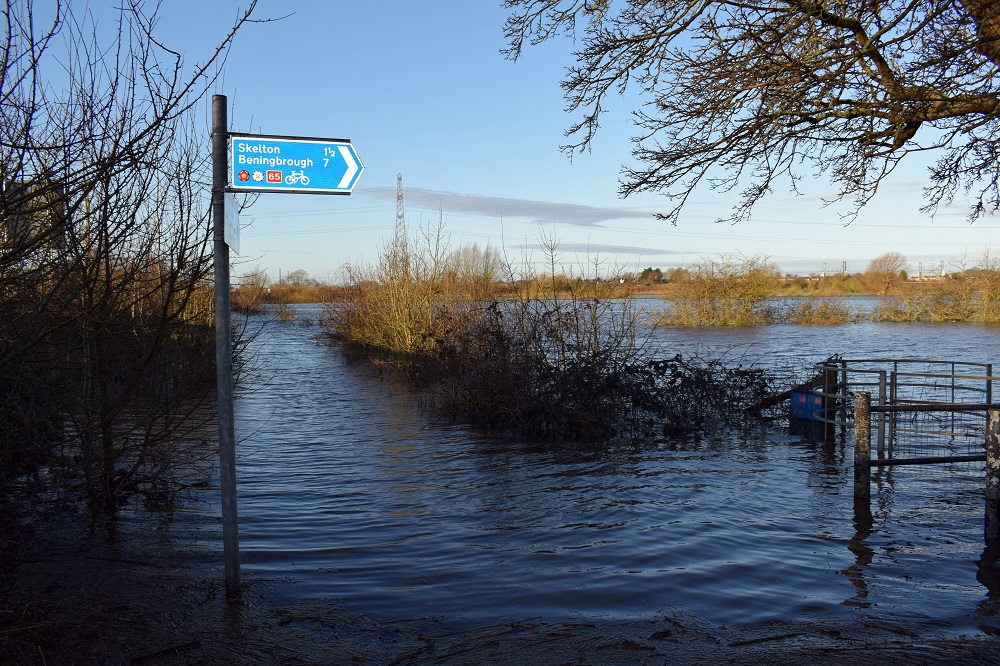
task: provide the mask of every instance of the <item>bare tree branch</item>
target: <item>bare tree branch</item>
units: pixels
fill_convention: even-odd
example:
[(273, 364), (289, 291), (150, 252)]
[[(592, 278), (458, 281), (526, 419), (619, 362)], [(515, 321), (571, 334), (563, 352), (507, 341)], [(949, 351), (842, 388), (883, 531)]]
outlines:
[(212, 252), (210, 214), (211, 167), (206, 128), (198, 128), (196, 110), (213, 86), (236, 33), (250, 21), (256, 2), (251, 0), (201, 63), (189, 69), (180, 54), (156, 37), (158, 3), (127, 0), (119, 10), (112, 39), (100, 38), (93, 17), (66, 3), (55, 2), (55, 21), (39, 30), (33, 1), (0, 0), (0, 18), (6, 39), (0, 49), (0, 418), (0, 483), (40, 462), (57, 446), (73, 453), (64, 460), (79, 460), (78, 475), (95, 506), (111, 510), (130, 492), (148, 492), (194, 453), (214, 390), (214, 343), (211, 283)]
[(579, 115), (566, 134), (573, 140), (563, 149), (570, 153), (590, 148), (609, 98), (635, 88), (644, 102), (635, 112), (634, 155), (640, 166), (624, 168), (619, 192), (624, 196), (645, 191), (663, 193), (672, 204), (660, 217), (675, 223), (692, 191), (703, 182), (724, 190), (742, 187), (739, 201), (727, 219), (735, 222), (749, 217), (755, 204), (779, 182), (790, 182), (794, 191), (803, 175), (827, 176), (839, 186), (837, 200), (847, 200), (854, 214), (876, 194), (879, 184), (910, 153), (934, 149), (940, 155), (925, 193), (928, 211), (950, 202), (960, 193), (974, 196), (973, 218), (999, 208), (997, 137), (1000, 132), (1000, 66), (996, 58), (1000, 35), (997, 3), (987, 0), (613, 0), (589, 3), (577, 0), (506, 0), (507, 57), (517, 59), (525, 46), (569, 35), (581, 44), (562, 84), (570, 111)]

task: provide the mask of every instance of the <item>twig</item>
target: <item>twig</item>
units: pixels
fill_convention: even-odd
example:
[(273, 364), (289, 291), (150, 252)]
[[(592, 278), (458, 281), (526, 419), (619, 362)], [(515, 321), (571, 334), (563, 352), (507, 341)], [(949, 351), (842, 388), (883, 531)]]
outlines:
[(200, 648), (201, 646), (200, 641), (195, 640), (190, 642), (170, 647), (151, 653), (142, 656), (131, 658), (129, 664), (140, 664), (155, 660), (164, 657), (177, 654), (180, 652)]

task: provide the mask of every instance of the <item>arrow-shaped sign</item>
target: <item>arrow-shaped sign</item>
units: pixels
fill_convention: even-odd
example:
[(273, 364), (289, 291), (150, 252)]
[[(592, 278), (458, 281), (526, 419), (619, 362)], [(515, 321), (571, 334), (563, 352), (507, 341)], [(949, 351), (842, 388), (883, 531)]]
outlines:
[(358, 162), (354, 158), (350, 149), (346, 146), (341, 145), (339, 148), (341, 155), (347, 165), (347, 169), (339, 184), (340, 189), (348, 188), (359, 170)]
[(329, 194), (350, 194), (365, 168), (349, 140), (293, 137), (268, 135), (234, 135), (230, 137), (230, 165), (229, 190), (234, 191), (279, 192)]

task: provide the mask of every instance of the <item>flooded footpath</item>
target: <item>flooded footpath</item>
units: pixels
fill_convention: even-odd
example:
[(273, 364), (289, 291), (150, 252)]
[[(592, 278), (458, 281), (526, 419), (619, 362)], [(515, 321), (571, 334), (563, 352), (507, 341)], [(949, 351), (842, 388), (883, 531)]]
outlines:
[[(376, 664), (557, 663), (603, 664), (732, 662), (822, 663), (997, 663), (1000, 587), (995, 555), (982, 543), (983, 475), (981, 464), (898, 468), (880, 475), (873, 487), (871, 524), (856, 523), (851, 500), (851, 451), (841, 442), (826, 444), (783, 428), (702, 439), (667, 439), (644, 446), (584, 447), (492, 438), (459, 426), (433, 424), (406, 391), (318, 340), (316, 307), (299, 305), (297, 322), (271, 326), (253, 349), (268, 380), (236, 401), (239, 500), (244, 597), (233, 603), (224, 598), (217, 489), (196, 490), (185, 505), (151, 513), (128, 506), (111, 525), (57, 513), (46, 518), (4, 582), (0, 619), (0, 663), (245, 664), (372, 663)], [(800, 372), (833, 353), (940, 357), (944, 339), (951, 359), (985, 362), (997, 329), (972, 325), (914, 326), (859, 324), (840, 327), (780, 327), (719, 331), (663, 330), (657, 342), (672, 353)]]
[[(432, 425), (407, 392), (317, 340), (316, 306), (299, 307), (300, 323), (273, 327), (257, 349), (262, 366), (273, 370), (267, 385), (238, 400), (240, 514), (244, 566), (248, 574), (271, 580), (279, 594), (298, 599), (331, 600), (386, 621), (417, 617), (440, 618), (467, 624), (537, 618), (552, 622), (621, 621), (679, 612), (716, 626), (747, 626), (775, 620), (905, 622), (946, 637), (995, 632), (999, 591), (984, 585), (982, 526), (984, 477), (981, 463), (893, 469), (883, 475), (873, 491), (873, 525), (855, 525), (851, 497), (851, 450), (791, 434), (785, 428), (699, 440), (667, 440), (640, 447), (590, 447), (549, 445), (487, 437), (464, 428)], [(997, 329), (973, 325), (929, 326), (854, 324), (834, 327), (777, 326), (730, 330), (662, 329), (657, 343), (672, 353), (799, 369), (835, 353), (937, 358), (946, 339), (951, 360), (982, 360)]]

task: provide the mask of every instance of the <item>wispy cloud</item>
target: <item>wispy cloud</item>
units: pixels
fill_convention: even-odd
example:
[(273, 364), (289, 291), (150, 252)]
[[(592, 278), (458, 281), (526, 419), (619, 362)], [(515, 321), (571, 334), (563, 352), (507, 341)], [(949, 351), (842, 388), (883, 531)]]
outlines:
[[(625, 207), (599, 207), (568, 203), (482, 196), (413, 188), (404, 188), (405, 205), (423, 209), (437, 210), (439, 206), (447, 213), (461, 213), (495, 217), (522, 219), (540, 222), (581, 226), (596, 226), (609, 221), (625, 219), (651, 219), (654, 212), (637, 210)], [(355, 192), (381, 200), (395, 200), (397, 190), (387, 187), (370, 187)]]
[[(810, 191), (807, 184), (800, 192), (784, 191), (769, 195), (766, 201), (774, 205), (793, 203), (817, 203), (833, 205), (853, 205), (855, 197), (848, 197), (841, 199), (841, 190), (822, 188), (818, 191)], [(878, 192), (870, 203), (875, 204), (887, 194), (921, 196), (928, 182), (916, 180), (900, 180), (898, 181), (887, 181), (880, 183)]]
[[(563, 259), (567, 259), (569, 255), (584, 255), (591, 258), (604, 257), (614, 257), (620, 255), (633, 255), (647, 257), (674, 255), (686, 253), (670, 250), (665, 250), (661, 248), (578, 242), (559, 242), (555, 250)], [(541, 248), (541, 243), (526, 243), (513, 247), (519, 250), (535, 251)]]

